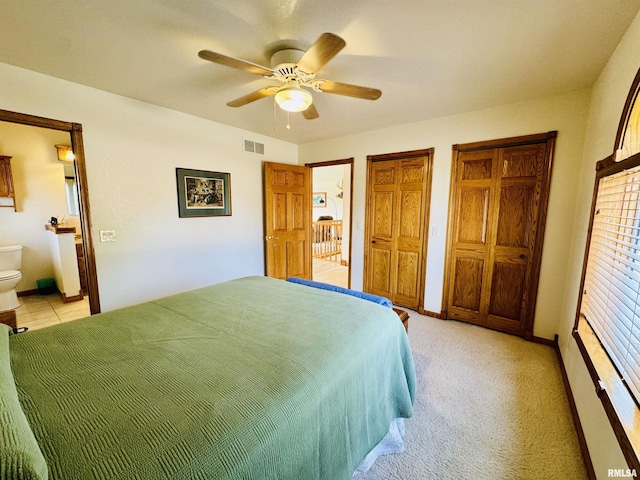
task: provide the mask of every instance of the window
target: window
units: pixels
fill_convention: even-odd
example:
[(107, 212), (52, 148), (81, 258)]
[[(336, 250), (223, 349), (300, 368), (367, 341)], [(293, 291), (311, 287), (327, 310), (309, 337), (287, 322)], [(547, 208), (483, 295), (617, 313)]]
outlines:
[(635, 93), (629, 98), (627, 106), (628, 114), (624, 124), (624, 128), (620, 132), (618, 160), (629, 157), (640, 152), (640, 102), (637, 102), (637, 98), (640, 91), (637, 84), (639, 79), (636, 77)]
[(580, 314), (589, 324), (635, 398), (640, 399), (640, 200), (640, 165), (633, 168), (599, 179), (598, 185), (589, 252)]
[(634, 81), (622, 115), (613, 155), (598, 163), (590, 228), (574, 335), (587, 366), (630, 468), (640, 470), (640, 206), (640, 103), (636, 101), (640, 87), (640, 70)]

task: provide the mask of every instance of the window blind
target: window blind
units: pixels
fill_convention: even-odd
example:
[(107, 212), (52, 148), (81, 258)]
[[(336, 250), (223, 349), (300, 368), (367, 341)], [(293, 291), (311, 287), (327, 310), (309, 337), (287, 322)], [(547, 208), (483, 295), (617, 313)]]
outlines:
[(640, 398), (640, 166), (599, 179), (585, 279), (581, 313), (588, 322), (609, 355), (637, 402)]

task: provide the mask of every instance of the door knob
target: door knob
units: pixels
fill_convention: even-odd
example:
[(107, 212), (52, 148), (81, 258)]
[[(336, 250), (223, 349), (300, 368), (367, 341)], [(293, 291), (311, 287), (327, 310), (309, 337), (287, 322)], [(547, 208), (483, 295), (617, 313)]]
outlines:
[(273, 240), (274, 238), (273, 236), (269, 235), (267, 236), (265, 236), (265, 240)]

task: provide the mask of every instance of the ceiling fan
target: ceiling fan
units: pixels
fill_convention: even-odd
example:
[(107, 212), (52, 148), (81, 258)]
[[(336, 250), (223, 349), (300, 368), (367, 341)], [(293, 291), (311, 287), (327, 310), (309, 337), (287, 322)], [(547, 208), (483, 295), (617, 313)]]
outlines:
[(271, 58), (271, 68), (266, 67), (243, 60), (207, 50), (200, 51), (198, 55), (205, 60), (263, 76), (268, 79), (276, 80), (280, 84), (265, 87), (227, 103), (229, 107), (240, 107), (260, 99), (275, 95), (275, 101), (284, 110), (291, 112), (301, 112), (306, 119), (317, 119), (319, 115), (313, 103), (313, 98), (309, 90), (371, 100), (379, 99), (382, 92), (377, 89), (316, 78), (316, 73), (338, 53), (347, 44), (342, 38), (332, 33), (324, 33), (306, 51), (290, 48), (276, 51)]

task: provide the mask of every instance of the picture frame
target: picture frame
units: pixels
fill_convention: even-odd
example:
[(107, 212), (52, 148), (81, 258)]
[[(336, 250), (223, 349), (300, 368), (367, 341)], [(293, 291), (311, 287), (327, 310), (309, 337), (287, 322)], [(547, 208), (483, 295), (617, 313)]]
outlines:
[(313, 192), (312, 195), (312, 206), (315, 208), (321, 208), (326, 207), (327, 200), (327, 196), (326, 192)]
[(231, 216), (231, 198), (230, 173), (216, 172), (182, 168), (176, 168), (176, 175), (179, 217)]

